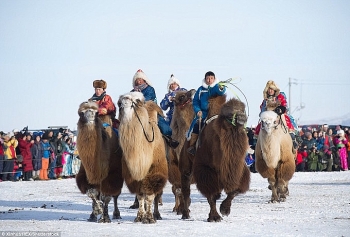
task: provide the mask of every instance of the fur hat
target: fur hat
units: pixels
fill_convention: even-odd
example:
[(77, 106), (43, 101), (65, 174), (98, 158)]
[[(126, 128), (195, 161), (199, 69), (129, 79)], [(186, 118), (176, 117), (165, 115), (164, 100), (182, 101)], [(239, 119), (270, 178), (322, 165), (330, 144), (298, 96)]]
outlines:
[(106, 89), (107, 87), (107, 85), (106, 81), (105, 81), (101, 79), (102, 80), (95, 80), (93, 83), (93, 87), (95, 88), (99, 88)]
[(132, 85), (134, 88), (136, 79), (140, 78), (144, 80), (145, 80), (145, 81), (148, 85), (152, 86), (148, 78), (144, 72), (140, 69), (138, 69), (133, 78)]
[(170, 79), (168, 81), (168, 88), (167, 86), (168, 92), (171, 92), (170, 85), (174, 83), (176, 83), (180, 88), (180, 83), (178, 79), (172, 74), (171, 73)]
[(269, 88), (273, 89), (275, 91), (275, 95), (273, 96), (278, 96), (280, 94), (280, 90), (276, 83), (274, 81), (270, 80), (267, 83), (263, 92), (263, 98), (266, 99), (267, 99), (267, 93)]
[(344, 130), (341, 129), (337, 131), (337, 135), (344, 135)]

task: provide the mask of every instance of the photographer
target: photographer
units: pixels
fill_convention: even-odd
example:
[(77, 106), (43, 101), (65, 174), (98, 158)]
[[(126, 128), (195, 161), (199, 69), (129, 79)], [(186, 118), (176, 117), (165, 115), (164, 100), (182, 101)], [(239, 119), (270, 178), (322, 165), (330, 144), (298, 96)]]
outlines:
[(324, 154), (322, 153), (324, 152), (319, 151), (316, 146), (314, 146), (309, 150), (308, 155), (308, 162), (307, 160), (308, 167), (308, 171), (309, 171), (313, 172), (322, 170), (322, 165), (320, 162), (320, 160)]

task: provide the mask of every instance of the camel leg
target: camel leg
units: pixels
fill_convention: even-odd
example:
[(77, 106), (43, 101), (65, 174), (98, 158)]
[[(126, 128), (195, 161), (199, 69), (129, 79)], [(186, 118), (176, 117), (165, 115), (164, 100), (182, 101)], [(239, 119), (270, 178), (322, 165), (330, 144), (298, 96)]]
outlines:
[(112, 219), (122, 219), (120, 215), (120, 212), (118, 207), (118, 203), (117, 198), (118, 200), (119, 195), (117, 196), (113, 196), (114, 208), (113, 215)]
[(158, 208), (160, 204), (160, 199), (162, 198), (162, 194), (157, 194), (155, 198), (154, 199), (154, 209), (153, 216), (155, 220), (162, 220), (162, 218), (159, 212), (159, 209)]
[(173, 209), (173, 212), (176, 212), (178, 216), (179, 215), (182, 213), (183, 206), (181, 201), (182, 199), (182, 193), (181, 188), (177, 188), (174, 186), (172, 186), (172, 191), (175, 197), (175, 205)]
[(93, 188), (89, 188), (87, 192), (88, 198), (89, 196), (92, 200), (93, 201), (92, 206), (93, 211), (92, 212), (88, 221), (93, 222), (97, 221), (97, 215), (102, 214), (103, 210), (102, 206), (102, 202), (99, 200), (100, 198), (99, 192), (95, 189)]
[(228, 216), (230, 213), (232, 201), (234, 198), (234, 197), (238, 195), (239, 193), (238, 191), (235, 191), (227, 193), (227, 196), (225, 200), (221, 203), (220, 208), (220, 213), (224, 216)]
[[(155, 194), (150, 194), (152, 195), (146, 195), (145, 202), (146, 207), (144, 215), (142, 219), (142, 223), (145, 224), (149, 224), (156, 223), (156, 219), (154, 219), (152, 212), (152, 205), (155, 201)], [(157, 202), (159, 201), (158, 199)]]
[(135, 199), (133, 205), (132, 205), (128, 208), (133, 209), (138, 209), (139, 207), (139, 202), (136, 194)]
[(145, 198), (143, 194), (141, 195), (137, 194), (136, 196), (138, 200), (139, 206), (137, 216), (134, 221), (135, 222), (141, 222), (143, 218), (144, 214), (145, 216), (145, 211), (144, 202)]
[(209, 218), (206, 220), (209, 222), (219, 222), (223, 219), (222, 218), (218, 213), (216, 207), (216, 200), (218, 199), (218, 195), (220, 198), (220, 194), (213, 196), (207, 198), (210, 208)]
[(279, 202), (279, 197), (277, 191), (276, 185), (276, 181), (275, 177), (270, 177), (268, 178), (269, 186), (271, 189), (272, 192), (271, 201), (269, 202), (274, 203)]
[(106, 196), (102, 194), (101, 197), (103, 204), (103, 212), (99, 220), (98, 219), (98, 223), (109, 223), (111, 222), (110, 218), (108, 214), (108, 206), (111, 199), (111, 196)]
[(181, 178), (182, 194), (183, 205), (182, 214), (182, 219), (188, 219), (190, 218), (189, 211), (190, 213), (189, 207), (191, 202), (190, 195), (190, 190), (191, 174), (189, 173), (185, 173), (187, 174), (181, 174)]

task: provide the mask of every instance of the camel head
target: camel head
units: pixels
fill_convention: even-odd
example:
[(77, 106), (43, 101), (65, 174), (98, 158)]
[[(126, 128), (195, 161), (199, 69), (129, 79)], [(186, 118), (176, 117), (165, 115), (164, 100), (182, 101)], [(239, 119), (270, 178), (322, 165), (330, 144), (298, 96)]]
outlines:
[(270, 135), (274, 129), (278, 126), (279, 121), (278, 120), (278, 114), (273, 111), (265, 111), (260, 114), (260, 119), (262, 123), (262, 130), (264, 130)]
[(91, 101), (87, 101), (82, 103), (81, 103), (78, 110), (79, 118), (80, 116), (79, 122), (83, 123), (84, 124), (93, 124), (98, 115), (98, 106), (95, 102)]
[(180, 91), (176, 92), (175, 99), (174, 97), (174, 102), (175, 106), (184, 106), (189, 103), (192, 102), (193, 96), (194, 95), (196, 91), (195, 89), (192, 89), (188, 91)]
[(130, 92), (120, 96), (118, 101), (119, 113), (119, 119), (120, 121), (125, 120), (130, 121), (134, 112), (133, 111), (134, 107), (141, 107), (145, 104), (145, 99), (142, 93), (140, 92)]

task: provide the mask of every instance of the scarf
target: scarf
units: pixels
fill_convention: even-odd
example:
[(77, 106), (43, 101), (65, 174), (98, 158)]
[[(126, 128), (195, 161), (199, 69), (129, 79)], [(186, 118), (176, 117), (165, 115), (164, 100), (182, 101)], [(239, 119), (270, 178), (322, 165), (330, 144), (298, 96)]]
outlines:
[(134, 91), (136, 91), (140, 92), (145, 89), (148, 85), (149, 84), (145, 83), (137, 86), (134, 86)]
[(97, 96), (95, 93), (91, 98), (91, 100), (94, 101), (99, 101), (103, 99), (106, 94), (105, 90), (100, 96)]

